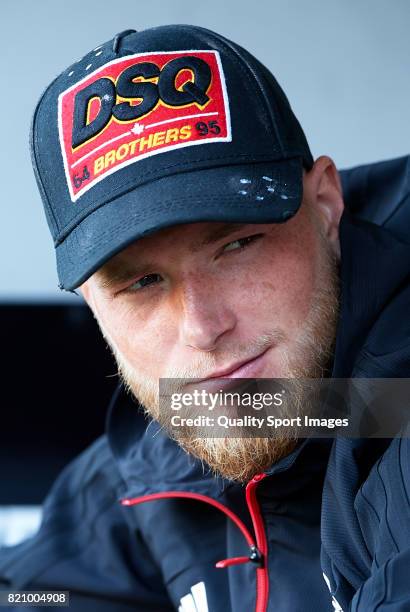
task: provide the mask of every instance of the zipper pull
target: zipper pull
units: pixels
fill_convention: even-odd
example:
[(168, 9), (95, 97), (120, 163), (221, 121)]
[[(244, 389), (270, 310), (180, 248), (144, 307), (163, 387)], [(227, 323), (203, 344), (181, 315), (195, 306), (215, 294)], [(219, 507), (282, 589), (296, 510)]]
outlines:
[(250, 546), (250, 555), (247, 557), (235, 557), (222, 560), (217, 562), (215, 565), (216, 568), (224, 568), (232, 566), (251, 562), (261, 567), (263, 566), (263, 559), (261, 554), (256, 546)]
[(252, 545), (251, 549), (251, 553), (249, 557), (249, 560), (260, 567), (264, 567), (264, 559), (261, 553), (257, 547)]
[(255, 484), (266, 478), (267, 474), (265, 473), (261, 473), (257, 474), (252, 478), (248, 484), (248, 486), (251, 485)]

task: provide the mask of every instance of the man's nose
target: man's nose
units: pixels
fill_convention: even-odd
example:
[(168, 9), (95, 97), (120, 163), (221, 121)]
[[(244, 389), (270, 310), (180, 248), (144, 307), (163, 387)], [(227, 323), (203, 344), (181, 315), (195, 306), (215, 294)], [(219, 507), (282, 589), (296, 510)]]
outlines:
[(184, 286), (182, 293), (182, 314), (180, 330), (182, 344), (203, 351), (211, 351), (216, 347), (221, 337), (235, 327), (236, 317), (232, 308), (224, 299), (222, 288), (201, 276), (187, 281)]

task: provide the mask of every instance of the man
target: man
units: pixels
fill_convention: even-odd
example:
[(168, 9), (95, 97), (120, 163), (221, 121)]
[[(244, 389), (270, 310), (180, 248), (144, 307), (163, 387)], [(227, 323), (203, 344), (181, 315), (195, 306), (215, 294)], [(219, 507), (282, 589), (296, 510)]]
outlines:
[[(314, 161), (303, 133), (279, 85), (265, 67), (241, 47), (208, 30), (190, 26), (166, 26), (140, 32), (124, 31), (66, 70), (48, 88), (37, 106), (32, 129), (33, 162), (55, 246), (61, 288), (71, 291), (80, 288), (116, 358), (123, 381), (110, 407), (106, 433), (64, 470), (45, 501), (43, 524), (35, 537), (1, 554), (0, 575), (4, 588), (69, 590), (71, 610), (211, 611), (410, 610), (410, 472), (408, 439), (252, 438), (206, 438), (191, 434), (178, 443), (168, 435), (169, 417), (158, 399), (158, 379), (195, 379), (211, 386), (219, 378), (290, 378), (407, 377), (410, 369), (409, 290), (410, 247), (403, 204), (408, 193), (407, 159), (350, 173), (344, 177), (344, 193), (333, 161), (325, 155)], [(388, 203), (381, 203), (380, 186)]]

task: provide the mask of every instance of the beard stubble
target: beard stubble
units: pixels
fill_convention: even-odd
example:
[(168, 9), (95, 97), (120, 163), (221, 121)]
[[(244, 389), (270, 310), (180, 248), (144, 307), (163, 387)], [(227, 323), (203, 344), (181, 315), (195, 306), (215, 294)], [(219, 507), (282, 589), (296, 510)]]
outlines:
[[(339, 307), (339, 285), (338, 260), (324, 237), (319, 231), (320, 239), (319, 244), (318, 269), (316, 275), (316, 284), (310, 309), (303, 326), (294, 343), (294, 349), (291, 354), (280, 346), (280, 341), (277, 347), (283, 378), (296, 379), (314, 379), (328, 376), (333, 355), (335, 341)], [(298, 440), (296, 432), (277, 433), (274, 437), (206, 437), (199, 435), (193, 427), (176, 441), (183, 450), (199, 459), (215, 474), (234, 481), (246, 483), (255, 475), (266, 470), (290, 453), (296, 447)], [(112, 351), (117, 363), (119, 374), (125, 387), (135, 398), (148, 418), (156, 420), (171, 438), (169, 411), (161, 410), (158, 380), (150, 380), (140, 374), (123, 356), (98, 321), (101, 330)], [(210, 371), (214, 365), (212, 357), (206, 354), (202, 356), (200, 363), (194, 363), (187, 367), (167, 373), (164, 378), (181, 379), (196, 378), (198, 371)], [(252, 343), (253, 347), (263, 350), (279, 339), (281, 335), (276, 330), (262, 335)], [(293, 384), (293, 397), (298, 406), (304, 407), (306, 389), (304, 385)], [(240, 358), (249, 348), (249, 343), (247, 347), (239, 347), (231, 356)]]

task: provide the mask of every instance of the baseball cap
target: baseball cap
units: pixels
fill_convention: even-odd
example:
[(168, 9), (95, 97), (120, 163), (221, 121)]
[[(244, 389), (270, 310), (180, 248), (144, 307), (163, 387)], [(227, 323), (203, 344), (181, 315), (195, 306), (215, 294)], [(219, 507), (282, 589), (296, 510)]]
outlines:
[(140, 31), (128, 30), (94, 49), (58, 76), (43, 93), (34, 113), (30, 140), (33, 166), (55, 247), (60, 289), (73, 291), (114, 255), (136, 240), (166, 227), (187, 223), (210, 221), (249, 223), (281, 223), (292, 217), (300, 206), (303, 193), (303, 168), (311, 169), (313, 161), (307, 141), (283, 91), (269, 70), (242, 47), (214, 32), (197, 26), (169, 25)]

